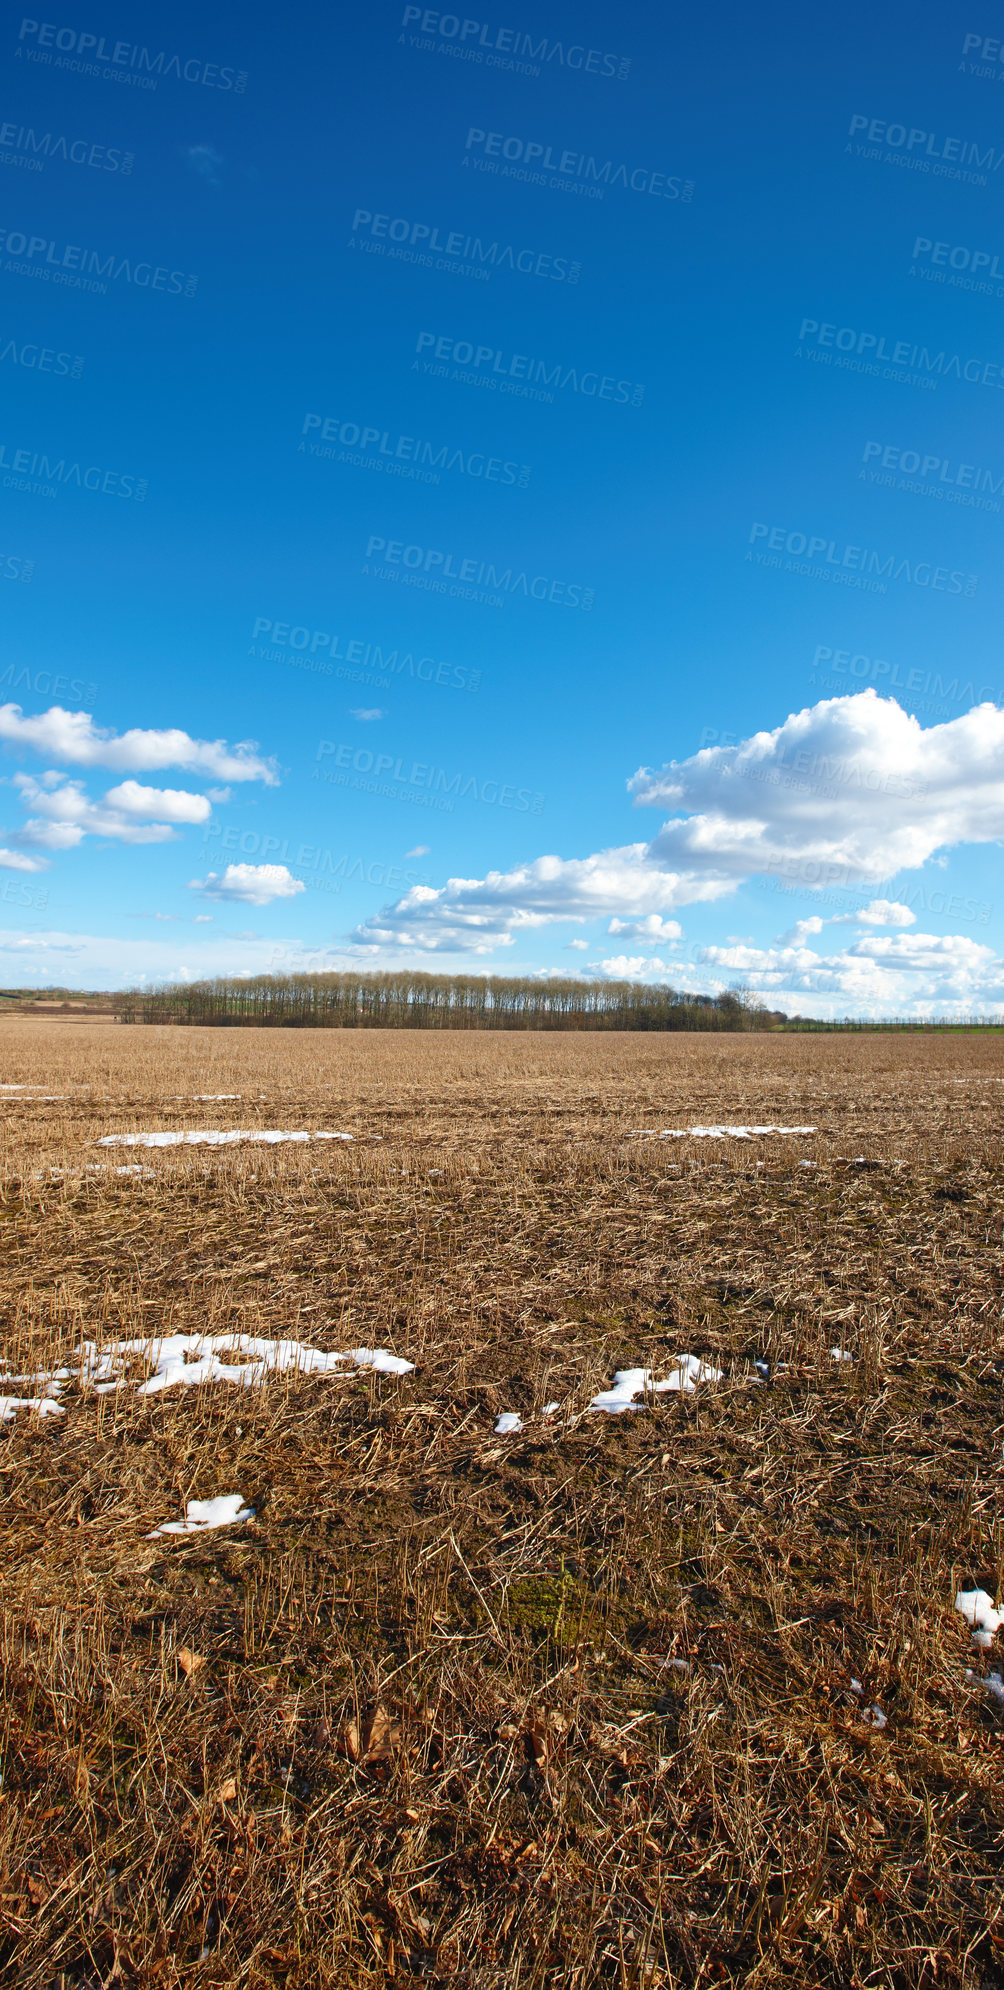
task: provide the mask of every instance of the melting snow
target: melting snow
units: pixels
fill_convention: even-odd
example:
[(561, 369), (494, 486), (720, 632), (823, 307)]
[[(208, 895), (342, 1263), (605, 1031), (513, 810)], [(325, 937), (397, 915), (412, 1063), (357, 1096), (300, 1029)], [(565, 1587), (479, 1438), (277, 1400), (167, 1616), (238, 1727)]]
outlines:
[(741, 1125), (697, 1125), (683, 1129), (665, 1129), (659, 1133), (659, 1139), (693, 1137), (719, 1138), (730, 1137), (743, 1139), (771, 1134), (786, 1135), (806, 1135), (815, 1133), (817, 1129), (813, 1126)]
[[(14, 1420), (19, 1409), (35, 1410), (39, 1415), (62, 1414), (62, 1406), (49, 1395), (38, 1398), (28, 1398), (0, 1395), (0, 1421)], [(29, 1378), (4, 1377), (3, 1380), (20, 1380)]]
[(103, 1136), (97, 1143), (103, 1146), (120, 1145), (154, 1147), (165, 1147), (189, 1144), (223, 1145), (247, 1141), (274, 1144), (284, 1142), (307, 1142), (311, 1140), (329, 1140), (352, 1141), (354, 1137), (344, 1132), (273, 1131), (252, 1129), (228, 1131), (174, 1131)]
[(231, 1382), (247, 1388), (261, 1386), (271, 1374), (346, 1374), (347, 1366), (400, 1375), (412, 1372), (415, 1365), (382, 1349), (360, 1348), (330, 1354), (291, 1340), (270, 1340), (237, 1333), (215, 1335), (181, 1334), (108, 1343), (102, 1350), (94, 1343), (83, 1343), (65, 1367), (29, 1375), (0, 1375), (0, 1383), (34, 1383), (45, 1388), (41, 1398), (0, 1398), (8, 1406), (0, 1414), (11, 1417), (20, 1406), (52, 1411), (62, 1407), (51, 1399), (72, 1379), (102, 1395), (126, 1386), (134, 1379), (127, 1371), (144, 1364), (150, 1372), (136, 1384), (137, 1394), (152, 1395), (178, 1384), (193, 1386), (216, 1381)]
[(955, 1600), (955, 1608), (971, 1626), (972, 1643), (985, 1649), (992, 1646), (997, 1632), (1004, 1621), (1004, 1614), (997, 1611), (990, 1596), (982, 1588), (970, 1591), (958, 1591)]
[(831, 1359), (835, 1362), (839, 1363), (848, 1362), (853, 1362), (855, 1358), (853, 1354), (839, 1347), (833, 1347), (830, 1351)]
[(254, 1509), (244, 1506), (241, 1494), (219, 1496), (205, 1501), (193, 1499), (187, 1502), (185, 1520), (165, 1523), (151, 1531), (147, 1538), (163, 1534), (181, 1534), (207, 1531), (244, 1522), (254, 1517)]
[(495, 1434), (510, 1434), (522, 1430), (523, 1426), (521, 1417), (516, 1413), (501, 1413), (494, 1426)]
[(692, 1393), (700, 1382), (722, 1380), (722, 1372), (690, 1355), (676, 1356), (676, 1372), (662, 1381), (655, 1381), (652, 1371), (640, 1367), (616, 1372), (612, 1388), (592, 1398), (589, 1408), (617, 1415), (642, 1406), (634, 1399), (647, 1393), (681, 1392)]

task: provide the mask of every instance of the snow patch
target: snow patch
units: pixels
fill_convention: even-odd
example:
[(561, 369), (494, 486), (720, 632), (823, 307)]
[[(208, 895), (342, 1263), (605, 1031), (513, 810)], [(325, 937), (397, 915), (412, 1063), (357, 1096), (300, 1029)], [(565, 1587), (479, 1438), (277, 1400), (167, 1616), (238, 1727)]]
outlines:
[(664, 1380), (656, 1381), (652, 1371), (640, 1367), (615, 1372), (612, 1388), (597, 1395), (590, 1402), (590, 1409), (615, 1414), (642, 1407), (635, 1399), (646, 1394), (671, 1392), (692, 1393), (701, 1382), (722, 1380), (722, 1372), (691, 1355), (676, 1356), (676, 1371)]
[(955, 1608), (971, 1626), (972, 1643), (985, 1649), (992, 1646), (997, 1632), (1004, 1621), (1004, 1614), (997, 1611), (989, 1594), (981, 1589), (969, 1591), (958, 1590), (955, 1601)]
[(152, 1530), (146, 1538), (151, 1539), (158, 1535), (202, 1532), (242, 1523), (254, 1517), (254, 1509), (244, 1506), (241, 1494), (221, 1495), (205, 1501), (193, 1499), (186, 1503), (186, 1519), (168, 1522)]
[(744, 1125), (714, 1124), (710, 1125), (697, 1125), (683, 1129), (664, 1129), (658, 1135), (659, 1139), (689, 1137), (718, 1139), (728, 1137), (747, 1139), (754, 1136), (779, 1135), (812, 1135), (818, 1130), (813, 1126)]
[[(138, 1395), (151, 1396), (179, 1384), (189, 1386), (223, 1381), (247, 1388), (260, 1387), (274, 1374), (314, 1375), (344, 1375), (353, 1369), (400, 1375), (412, 1373), (415, 1365), (382, 1349), (360, 1348), (330, 1354), (291, 1340), (274, 1340), (237, 1333), (215, 1335), (181, 1334), (108, 1343), (102, 1349), (93, 1343), (82, 1343), (64, 1367), (31, 1375), (0, 1374), (0, 1383), (35, 1384), (45, 1392), (38, 1398), (0, 1397), (0, 1403), (12, 1405), (0, 1415), (13, 1415), (20, 1407), (37, 1408), (42, 1413), (62, 1407), (49, 1399), (58, 1396), (66, 1382), (74, 1381), (100, 1395), (134, 1384)], [(132, 1371), (144, 1367), (149, 1372), (139, 1380)]]
[(273, 1144), (285, 1142), (307, 1142), (311, 1140), (336, 1140), (351, 1142), (355, 1137), (343, 1132), (328, 1132), (288, 1131), (251, 1129), (227, 1131), (175, 1131), (102, 1136), (96, 1144), (104, 1146), (121, 1145), (157, 1148), (184, 1145), (229, 1145), (244, 1141)]

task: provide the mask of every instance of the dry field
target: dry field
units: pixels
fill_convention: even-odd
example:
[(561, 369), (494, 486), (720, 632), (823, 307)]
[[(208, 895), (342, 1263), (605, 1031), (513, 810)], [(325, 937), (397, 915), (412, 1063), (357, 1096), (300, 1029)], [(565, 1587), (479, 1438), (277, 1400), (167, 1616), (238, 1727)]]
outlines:
[[(0, 1080), (41, 1090), (0, 1093), (5, 1370), (47, 1373), (82, 1344), (232, 1330), (331, 1350), (386, 1349), (414, 1364), (413, 1373), (278, 1374), (258, 1389), (223, 1380), (142, 1395), (142, 1362), (111, 1392), (65, 1382), (60, 1415), (21, 1410), (0, 1426), (3, 1749), (0, 1803), (0, 1976), (12, 1986), (273, 1986), (301, 1990), (442, 1984), (462, 1990), (670, 1990), (670, 1985), (991, 1987), (1004, 1983), (1004, 1709), (985, 1683), (1002, 1663), (952, 1608), (958, 1586), (1001, 1592), (1003, 1054), (999, 1038), (516, 1036), (143, 1029), (29, 1020), (0, 1025)], [(113, 1131), (252, 1128), (347, 1130), (354, 1143), (148, 1149), (96, 1145)], [(692, 1393), (650, 1393), (620, 1417), (588, 1408), (626, 1367), (668, 1379), (682, 1353), (722, 1371)], [(255, 1518), (214, 1532), (151, 1535), (187, 1502), (239, 1493)], [(816, 1134), (735, 1140), (637, 1138), (637, 1133), (725, 1120), (816, 1126)]]

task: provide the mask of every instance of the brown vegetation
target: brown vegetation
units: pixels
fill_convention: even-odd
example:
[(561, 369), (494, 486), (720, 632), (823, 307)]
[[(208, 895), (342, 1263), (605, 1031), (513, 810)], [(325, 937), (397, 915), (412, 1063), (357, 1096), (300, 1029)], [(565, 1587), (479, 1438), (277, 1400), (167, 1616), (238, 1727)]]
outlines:
[[(0, 1969), (17, 1986), (273, 1986), (301, 1990), (442, 1984), (462, 1990), (660, 1990), (702, 1984), (988, 1990), (1004, 1980), (1002, 1718), (981, 1680), (1000, 1658), (975, 1651), (952, 1603), (956, 1586), (1001, 1587), (1001, 1160), (1004, 1066), (994, 1038), (498, 1035), (86, 1028), (0, 1025), (0, 1077), (71, 1096), (42, 1103), (1, 1095), (3, 1267), (6, 1365), (41, 1369), (81, 1341), (232, 1328), (334, 1348), (385, 1346), (415, 1362), (415, 1373), (96, 1397), (67, 1390), (65, 1416), (1, 1424), (3, 1722)], [(108, 1131), (255, 1125), (352, 1131), (355, 1144), (150, 1151), (95, 1146)], [(616, 1418), (587, 1412), (588, 1399), (628, 1365), (665, 1375), (678, 1351), (712, 1360), (723, 1381)], [(232, 1491), (256, 1509), (253, 1524), (201, 1537), (147, 1537), (190, 1500)], [(640, 1139), (637, 1130), (730, 1121), (817, 1125), (816, 1136), (743, 1142)], [(509, 1409), (526, 1427), (503, 1439), (493, 1425)]]

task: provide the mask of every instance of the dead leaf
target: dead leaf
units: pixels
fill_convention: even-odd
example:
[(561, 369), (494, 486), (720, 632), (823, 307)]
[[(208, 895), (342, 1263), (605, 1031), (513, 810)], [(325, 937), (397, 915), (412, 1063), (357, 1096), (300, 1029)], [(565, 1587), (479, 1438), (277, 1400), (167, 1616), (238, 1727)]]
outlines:
[(539, 1769), (546, 1765), (547, 1755), (547, 1741), (545, 1729), (538, 1719), (532, 1719), (528, 1725), (526, 1736), (528, 1750)]
[(77, 1799), (81, 1802), (86, 1800), (90, 1785), (90, 1776), (86, 1761), (81, 1753), (78, 1757), (75, 1774), (74, 1788)]
[(197, 1669), (203, 1665), (205, 1661), (204, 1656), (196, 1653), (187, 1647), (182, 1647), (177, 1650), (176, 1657), (179, 1666), (186, 1676), (191, 1678)]
[(361, 1752), (358, 1724), (352, 1720), (343, 1724), (339, 1731), (337, 1740), (338, 1752), (345, 1756), (352, 1761), (359, 1761)]
[(378, 1704), (370, 1716), (365, 1735), (364, 1763), (368, 1765), (392, 1760), (401, 1738), (400, 1727), (392, 1721), (385, 1708)]
[(234, 1801), (237, 1796), (237, 1784), (235, 1778), (229, 1776), (221, 1785), (217, 1793), (217, 1800), (223, 1804)]

